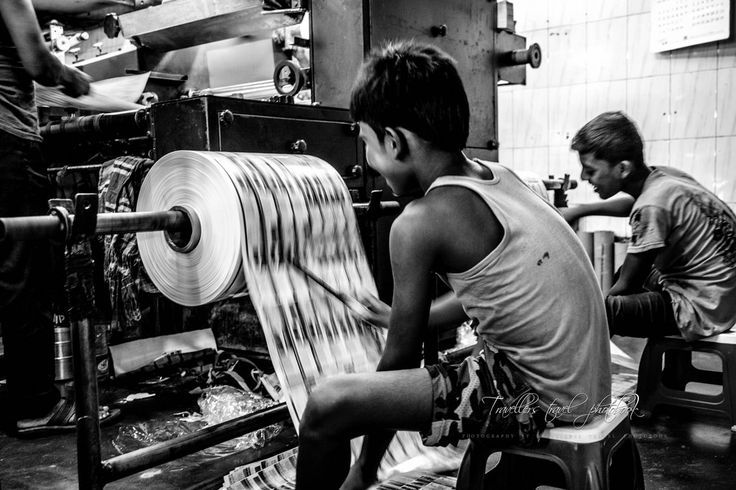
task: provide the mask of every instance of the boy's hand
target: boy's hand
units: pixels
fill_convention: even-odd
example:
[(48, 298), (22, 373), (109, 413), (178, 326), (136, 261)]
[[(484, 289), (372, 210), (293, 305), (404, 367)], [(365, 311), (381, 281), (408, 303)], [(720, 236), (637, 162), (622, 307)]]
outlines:
[(576, 207), (566, 207), (562, 208), (558, 208), (562, 216), (568, 223), (572, 225), (581, 217), (579, 210), (576, 209)]
[(90, 90), (90, 83), (92, 79), (89, 75), (73, 67), (65, 65), (63, 68), (60, 83), (62, 86), (62, 92), (72, 97), (77, 97), (88, 94)]
[(372, 294), (364, 293), (355, 298), (365, 307), (366, 313), (361, 319), (377, 327), (384, 328), (388, 328), (390, 315), (391, 311), (391, 307)]

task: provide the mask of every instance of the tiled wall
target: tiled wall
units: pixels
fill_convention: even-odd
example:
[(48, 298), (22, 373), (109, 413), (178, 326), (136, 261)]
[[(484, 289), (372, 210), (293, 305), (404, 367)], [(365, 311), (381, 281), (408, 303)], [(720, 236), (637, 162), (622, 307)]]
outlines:
[[(539, 173), (559, 175), (569, 173), (578, 180), (580, 168), (576, 153), (569, 150), (571, 138), (582, 125), (597, 114), (609, 110), (624, 110), (637, 122), (645, 140), (645, 157), (648, 164), (674, 166), (688, 172), (736, 209), (736, 41), (717, 42), (658, 54), (649, 52), (650, 15), (652, 0), (517, 0), (513, 2), (517, 33), (527, 37), (527, 44), (537, 43), (542, 47), (543, 59), (540, 69), (527, 68), (527, 85), (499, 87), (499, 160), (515, 168)], [(581, 225), (583, 229), (611, 228), (622, 236), (626, 234), (625, 220), (589, 220)], [(588, 184), (570, 192), (570, 202), (585, 202), (598, 199)]]

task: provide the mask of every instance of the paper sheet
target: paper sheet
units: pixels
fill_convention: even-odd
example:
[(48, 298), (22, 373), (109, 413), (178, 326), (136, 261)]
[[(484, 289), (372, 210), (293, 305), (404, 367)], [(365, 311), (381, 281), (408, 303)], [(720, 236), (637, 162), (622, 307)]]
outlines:
[(89, 94), (74, 98), (63, 93), (59, 87), (46, 87), (36, 83), (36, 101), (38, 106), (61, 107), (103, 112), (109, 112), (138, 109), (144, 107), (137, 103), (147, 83), (150, 72), (140, 74), (113, 78), (91, 82)]
[[(294, 424), (297, 429), (309, 394), (319, 379), (333, 374), (375, 371), (385, 343), (385, 331), (358, 321), (343, 303), (313, 284), (292, 262), (296, 260), (337, 290), (355, 298), (358, 291), (376, 294), (376, 287), (363, 250), (349, 193), (340, 174), (326, 162), (312, 156), (179, 151), (163, 156), (150, 171), (139, 194), (138, 211), (168, 209), (176, 205), (188, 205), (201, 221), (202, 237), (196, 249), (187, 254), (178, 253), (169, 247), (162, 232), (138, 233), (141, 256), (152, 280), (163, 293), (187, 305), (233, 294), (245, 281), (266, 337), (270, 355), (280, 382), (288, 396), (287, 402)], [(457, 465), (461, 448), (425, 448), (416, 432), (399, 432), (387, 452), (378, 476), (387, 477), (396, 465), (421, 455), (412, 465), (413, 469), (430, 470), (448, 469), (448, 462)], [(354, 457), (360, 449), (360, 439), (355, 439), (352, 444)], [(239, 263), (234, 256), (233, 239), (238, 241)]]

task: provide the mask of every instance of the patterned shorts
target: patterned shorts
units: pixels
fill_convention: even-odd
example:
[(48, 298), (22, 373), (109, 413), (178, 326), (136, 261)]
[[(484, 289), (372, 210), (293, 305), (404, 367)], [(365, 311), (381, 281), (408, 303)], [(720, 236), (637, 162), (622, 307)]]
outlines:
[(486, 348), (477, 356), (470, 356), (458, 365), (445, 362), (426, 367), (431, 377), (434, 404), (430, 430), (421, 434), (424, 444), (430, 446), (456, 445), (460, 439), (478, 439), (495, 446), (506, 446), (512, 444), (530, 446), (536, 444), (545, 426), (545, 412), (537, 403), (538, 397), (503, 353)]

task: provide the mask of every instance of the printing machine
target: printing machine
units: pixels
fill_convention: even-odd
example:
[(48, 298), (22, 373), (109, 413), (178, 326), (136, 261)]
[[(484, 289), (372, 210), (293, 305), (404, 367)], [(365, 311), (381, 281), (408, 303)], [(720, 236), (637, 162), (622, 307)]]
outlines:
[[(124, 154), (138, 154), (155, 160), (176, 149), (288, 153), (306, 153), (323, 158), (342, 175), (361, 217), (361, 232), (382, 298), (390, 298), (391, 276), (388, 264), (387, 237), (392, 217), (381, 212), (381, 202), (395, 199), (386, 192), (383, 180), (366, 167), (363, 147), (347, 111), (350, 88), (365, 53), (387, 41), (407, 37), (436, 44), (455, 58), (472, 107), (468, 156), (496, 160), (499, 144), (497, 134), (497, 84), (505, 83), (525, 84), (527, 64), (538, 67), (542, 53), (536, 44), (526, 49), (526, 39), (514, 33), (513, 6), (507, 1), (425, 0), (174, 0), (167, 2), (131, 0), (121, 14), (100, 9), (83, 16), (64, 16), (66, 33), (55, 32), (59, 54), (96, 78), (143, 72), (152, 72), (146, 91), (159, 101), (139, 110), (114, 113), (74, 113), (56, 108), (41, 108), (45, 153), (51, 170), (95, 171), (102, 160)], [(274, 82), (265, 100), (250, 100), (233, 88), (227, 98), (216, 94), (229, 93), (220, 87), (203, 86), (207, 77), (198, 52), (213, 45), (227, 46), (228, 40), (261, 40), (274, 36)], [(103, 477), (99, 475), (99, 450), (80, 466), (80, 486), (91, 488), (170, 459), (181, 452), (169, 451), (167, 456), (108, 463)], [(272, 423), (272, 413), (259, 423)], [(81, 37), (75, 23), (89, 35)], [(298, 36), (288, 30), (300, 26)], [(247, 93), (247, 82), (239, 87)]]

